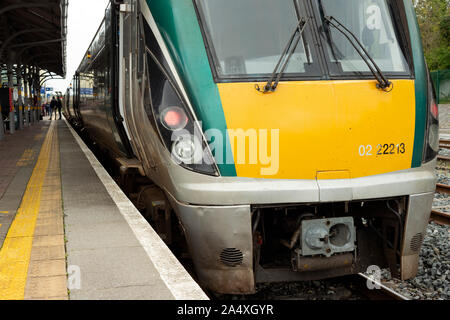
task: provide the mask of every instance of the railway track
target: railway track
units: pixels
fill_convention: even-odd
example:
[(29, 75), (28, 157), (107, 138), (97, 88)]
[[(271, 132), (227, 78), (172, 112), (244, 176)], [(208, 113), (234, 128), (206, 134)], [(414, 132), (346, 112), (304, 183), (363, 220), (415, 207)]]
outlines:
[[(438, 211), (437, 208), (434, 208), (431, 213), (430, 220), (442, 225), (450, 225), (450, 214), (442, 211)], [(436, 186), (436, 192), (443, 194), (450, 195), (450, 187), (449, 185), (441, 184), (438, 183)]]
[[(450, 162), (450, 156), (448, 155), (440, 154), (437, 156), (438, 162), (438, 169), (448, 169), (447, 164), (448, 166), (448, 162)], [(450, 149), (450, 140), (446, 139), (440, 139), (439, 141), (439, 145), (440, 149)]]
[(439, 147), (442, 149), (450, 149), (450, 140), (446, 139), (440, 139), (439, 143)]
[(436, 186), (436, 192), (444, 194), (450, 195), (450, 187), (449, 185), (441, 184), (438, 183)]
[(448, 213), (435, 210), (432, 210), (430, 218), (430, 220), (434, 222), (439, 224), (444, 225), (450, 226), (450, 214)]
[[(362, 273), (355, 275), (360, 278), (361, 283), (359, 284), (362, 295), (363, 294), (369, 298), (369, 300), (411, 300), (385, 285), (382, 282), (375, 280), (369, 276)], [(369, 289), (368, 285), (369, 283), (371, 288), (377, 287), (375, 289)]]
[(266, 301), (279, 300), (355, 300), (410, 300), (410, 299), (395, 291), (381, 282), (373, 279), (369, 276), (362, 273), (352, 275), (315, 281), (309, 281), (289, 283), (271, 283), (260, 286), (255, 294), (251, 295), (222, 295), (209, 292), (209, 296), (212, 300), (229, 301), (249, 301), (262, 300)]

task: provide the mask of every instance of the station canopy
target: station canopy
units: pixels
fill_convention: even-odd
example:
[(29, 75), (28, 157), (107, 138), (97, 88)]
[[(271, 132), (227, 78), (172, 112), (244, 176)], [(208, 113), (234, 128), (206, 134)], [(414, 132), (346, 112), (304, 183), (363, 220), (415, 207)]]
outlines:
[(68, 0), (0, 0), (0, 63), (5, 64), (8, 62), (18, 65), (34, 66), (47, 71), (58, 75), (64, 78), (66, 71), (66, 50), (67, 16)]

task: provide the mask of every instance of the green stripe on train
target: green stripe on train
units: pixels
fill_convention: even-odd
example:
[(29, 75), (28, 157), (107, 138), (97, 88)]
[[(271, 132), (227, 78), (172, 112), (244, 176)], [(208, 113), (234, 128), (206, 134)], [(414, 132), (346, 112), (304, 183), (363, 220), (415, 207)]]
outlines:
[(419, 167), (422, 165), (427, 115), (427, 78), (426, 65), (424, 57), (421, 38), (420, 31), (412, 2), (409, 0), (404, 0), (410, 35), (412, 45), (415, 74), (416, 111), (415, 136), (413, 155), (412, 163), (412, 167)]
[[(177, 69), (189, 95), (198, 118), (202, 121), (204, 130), (213, 129), (217, 129), (221, 131), (224, 137), (227, 137), (227, 142), (224, 146), (223, 155), (232, 155), (227, 129), (227, 126), (218, 89), (216, 83), (214, 82), (198, 20), (192, 0), (146, 0), (158, 27), (163, 37)], [(234, 163), (230, 164), (219, 164), (218, 167), (222, 176), (235, 176), (237, 175)]]

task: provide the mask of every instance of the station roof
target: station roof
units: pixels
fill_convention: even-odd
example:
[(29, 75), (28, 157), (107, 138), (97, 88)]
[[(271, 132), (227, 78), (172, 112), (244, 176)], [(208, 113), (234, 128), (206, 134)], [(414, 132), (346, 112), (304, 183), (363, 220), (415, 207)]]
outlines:
[(66, 50), (67, 16), (68, 0), (1, 0), (2, 4), (0, 8), (0, 63), (7, 63), (9, 53), (14, 52), (12, 60), (13, 64), (19, 64), (35, 66), (64, 77), (66, 70)]

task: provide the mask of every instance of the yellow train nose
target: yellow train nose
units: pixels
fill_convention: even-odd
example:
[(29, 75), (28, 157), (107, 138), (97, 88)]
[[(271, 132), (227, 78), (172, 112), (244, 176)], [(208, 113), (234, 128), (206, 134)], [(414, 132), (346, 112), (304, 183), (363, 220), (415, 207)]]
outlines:
[[(265, 94), (256, 91), (254, 83), (222, 83), (218, 85), (230, 137), (238, 177), (281, 179), (316, 179), (319, 172), (341, 171), (350, 173), (351, 179), (411, 168), (415, 129), (415, 89), (413, 80), (393, 80), (394, 90), (388, 93), (377, 89), (374, 80), (356, 80), (354, 81), (318, 81), (286, 82), (280, 83), (276, 92)], [(245, 136), (240, 138), (235, 132), (239, 132)], [(241, 146), (245, 140), (245, 149)], [(257, 137), (251, 137), (256, 133)]]

